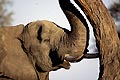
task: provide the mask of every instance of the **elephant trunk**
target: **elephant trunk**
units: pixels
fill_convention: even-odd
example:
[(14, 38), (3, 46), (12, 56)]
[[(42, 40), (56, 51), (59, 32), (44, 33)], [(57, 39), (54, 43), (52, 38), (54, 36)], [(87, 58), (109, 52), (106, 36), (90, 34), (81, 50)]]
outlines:
[(83, 53), (86, 53), (88, 44), (89, 34), (89, 29), (87, 24), (86, 21), (82, 15), (70, 1), (71, 0), (59, 0), (59, 3), (61, 8), (65, 14), (69, 22), (71, 27), (71, 31), (70, 31), (66, 33), (67, 35), (68, 36), (66, 41), (68, 44), (66, 45), (68, 49), (68, 51), (66, 51), (68, 55), (65, 56), (65, 59), (68, 61), (73, 62), (77, 60), (83, 56)]

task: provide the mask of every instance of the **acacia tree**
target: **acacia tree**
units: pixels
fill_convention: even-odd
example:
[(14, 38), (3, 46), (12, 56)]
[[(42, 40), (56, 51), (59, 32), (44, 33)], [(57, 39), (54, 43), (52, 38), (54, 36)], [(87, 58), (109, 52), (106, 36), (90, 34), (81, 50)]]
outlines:
[(12, 3), (8, 0), (0, 0), (0, 27), (7, 26), (5, 25), (10, 25), (10, 24), (12, 20), (12, 12), (10, 12), (7, 10), (7, 6)]
[(119, 0), (115, 2), (109, 7), (109, 9), (110, 13), (112, 17), (113, 17), (116, 22), (118, 34), (119, 34), (119, 39), (120, 37), (120, 0)]
[(102, 0), (75, 0), (75, 1), (81, 8), (85, 13), (91, 24), (92, 24), (93, 28), (97, 43), (97, 46), (100, 53), (100, 69), (99, 80), (120, 80), (120, 41), (118, 37), (117, 31), (116, 30), (116, 26), (113, 19), (112, 18), (107, 9), (103, 3)]
[(113, 3), (109, 8), (110, 13), (113, 18), (117, 21), (120, 21), (120, 0), (119, 1), (113, 2)]

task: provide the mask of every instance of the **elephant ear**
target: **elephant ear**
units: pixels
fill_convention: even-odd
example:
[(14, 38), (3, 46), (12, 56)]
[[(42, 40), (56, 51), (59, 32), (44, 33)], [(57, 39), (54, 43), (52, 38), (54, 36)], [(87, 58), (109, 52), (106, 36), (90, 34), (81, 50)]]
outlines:
[(28, 49), (30, 45), (30, 39), (31, 41), (30, 36), (28, 26), (30, 24), (27, 24), (23, 29), (22, 33), (18, 36), (18, 38), (21, 42), (22, 44), (22, 48)]
[(39, 38), (37, 37), (38, 35), (37, 31), (39, 30), (39, 26), (38, 28), (39, 24), (39, 21), (35, 21), (37, 22), (31, 22), (26, 25), (23, 29), (22, 33), (20, 34), (18, 38), (21, 42), (22, 43), (22, 47), (26, 49), (26, 50), (30, 50), (29, 49), (31, 45), (31, 43), (37, 41), (35, 40)]

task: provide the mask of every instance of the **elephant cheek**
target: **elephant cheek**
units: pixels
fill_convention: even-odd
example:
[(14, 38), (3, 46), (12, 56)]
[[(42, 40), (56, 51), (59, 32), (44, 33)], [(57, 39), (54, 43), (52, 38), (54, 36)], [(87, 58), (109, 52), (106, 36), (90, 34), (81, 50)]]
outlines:
[(76, 55), (72, 55), (72, 56), (68, 54), (65, 55), (65, 60), (71, 62), (76, 62), (81, 59), (83, 55), (80, 56)]

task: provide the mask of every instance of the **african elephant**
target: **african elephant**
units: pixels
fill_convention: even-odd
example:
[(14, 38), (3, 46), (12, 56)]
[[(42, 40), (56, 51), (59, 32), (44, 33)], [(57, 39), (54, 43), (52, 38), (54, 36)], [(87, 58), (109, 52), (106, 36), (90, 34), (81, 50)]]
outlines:
[[(22, 31), (24, 32), (24, 26), (22, 25), (18, 25), (16, 26), (8, 27), (4, 27), (0, 28), (0, 80), (8, 80), (6, 79), (11, 80), (39, 80), (39, 79), (41, 80), (41, 77), (38, 76), (45, 75), (42, 78), (42, 80), (46, 80), (48, 78), (46, 78), (49, 73), (49, 71), (44, 72), (44, 75), (42, 70), (41, 72), (40, 69), (38, 69), (36, 65), (35, 65), (31, 62), (32, 58), (33, 57), (29, 57), (26, 53), (22, 44), (21, 45), (21, 40), (20, 42), (19, 37)], [(52, 66), (54, 67), (51, 67), (51, 70), (56, 70), (60, 68), (62, 68), (69, 69), (70, 65), (69, 62), (65, 61), (62, 61), (64, 60), (58, 58), (58, 54), (57, 56), (55, 52), (55, 55), (51, 56), (51, 58), (47, 56), (45, 55), (47, 54), (43, 54), (41, 53), (37, 56), (42, 55), (43, 55), (44, 58), (40, 58), (42, 59), (39, 61), (44, 61), (41, 64), (42, 66), (47, 67), (46, 65), (50, 63), (50, 65), (54, 64), (56, 64)], [(49, 63), (44, 63), (46, 59), (47, 61), (48, 59), (52, 60), (54, 58), (54, 56), (56, 61), (53, 61), (53, 63), (49, 61), (47, 62)], [(25, 38), (28, 39), (29, 39), (26, 44), (30, 41), (30, 40), (34, 42), (34, 40), (36, 39), (33, 40), (29, 38)], [(31, 27), (34, 28), (33, 32), (36, 32), (34, 31), (36, 27)], [(34, 46), (37, 47), (33, 49), (39, 49), (40, 47), (36, 48), (38, 47)], [(36, 21), (35, 23), (37, 25), (38, 25)], [(36, 52), (37, 51), (33, 52), (36, 53)], [(50, 53), (51, 55), (53, 54), (51, 53)], [(32, 33), (31, 31), (30, 33)], [(40, 50), (42, 50), (41, 48)], [(33, 51), (32, 49), (31, 51)], [(33, 23), (34, 25), (34, 22)], [(35, 38), (35, 35), (34, 37)]]
[[(89, 35), (88, 34), (88, 27), (86, 22), (84, 18), (75, 7), (71, 4), (69, 0), (63, 0), (65, 1), (59, 0), (60, 5), (63, 10), (63, 11), (68, 19), (71, 26), (71, 31), (69, 31), (60, 27), (56, 24), (52, 22), (44, 20), (42, 21), (38, 21), (27, 24), (24, 28), (22, 33), (19, 35), (18, 39), (21, 41), (22, 47), (26, 53), (27, 53), (29, 57), (33, 57), (30, 59), (32, 59), (31, 61), (39, 70), (44, 71), (50, 71), (56, 69), (55, 65), (56, 66), (60, 64), (64, 62), (62, 61), (73, 62), (80, 60), (83, 56), (87, 49), (86, 48), (88, 44), (88, 40), (87, 39)], [(68, 6), (65, 6), (66, 5)]]
[[(19, 25), (15, 27), (8, 27), (0, 28), (0, 54), (0, 78), (20, 80), (48, 80), (48, 76), (50, 71), (60, 69), (58, 68), (62, 68), (69, 69), (70, 65), (69, 62), (75, 62), (80, 60), (86, 55), (87, 51), (88, 42), (89, 36), (89, 29), (85, 19), (84, 18), (74, 6), (75, 5), (71, 4), (69, 0), (59, 0), (59, 5), (60, 3), (61, 8), (65, 14), (71, 26), (71, 31), (65, 30), (67, 29), (62, 28), (56, 24), (47, 20), (39, 21), (32, 22), (28, 24), (24, 27), (23, 25)], [(43, 78), (40, 77), (42, 74)]]

